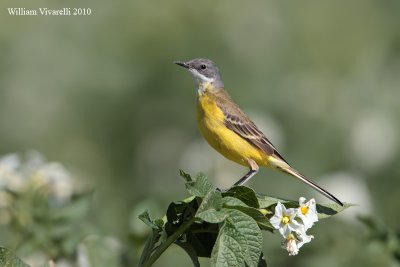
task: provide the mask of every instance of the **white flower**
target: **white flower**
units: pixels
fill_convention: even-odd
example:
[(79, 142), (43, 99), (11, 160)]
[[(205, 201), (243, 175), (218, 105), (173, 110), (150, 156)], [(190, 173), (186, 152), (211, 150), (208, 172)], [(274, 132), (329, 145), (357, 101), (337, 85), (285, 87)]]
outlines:
[(285, 250), (286, 249), (289, 254), (289, 256), (293, 256), (298, 254), (299, 250), (304, 244), (308, 243), (312, 240), (313, 236), (311, 235), (307, 235), (305, 232), (304, 228), (301, 228), (297, 230), (296, 229), (295, 233), (290, 233), (286, 238), (282, 246)]
[(293, 256), (298, 254), (299, 249), (297, 245), (297, 242), (294, 235), (293, 234), (289, 234), (289, 235), (284, 242), (282, 246), (282, 247), (286, 249), (289, 254), (289, 256)]
[(83, 244), (81, 244), (78, 246), (77, 253), (77, 258), (78, 266), (83, 267), (89, 267), (91, 266), (90, 262), (89, 253), (87, 248), (88, 247)]
[(318, 221), (318, 217), (316, 209), (316, 203), (314, 198), (310, 199), (308, 202), (304, 202), (307, 200), (303, 197), (300, 197), (299, 202), (300, 207), (297, 210), (297, 214), (299, 218), (301, 218), (302, 221), (306, 230), (312, 227), (314, 223)]
[(296, 230), (296, 235), (298, 242), (297, 241), (297, 246), (299, 249), (305, 244), (311, 242), (311, 240), (315, 237), (312, 235), (307, 235), (304, 228), (299, 228), (301, 229)]
[(38, 187), (42, 186), (46, 186), (50, 190), (50, 194), (58, 201), (62, 203), (69, 200), (73, 193), (73, 182), (69, 172), (59, 163), (55, 162), (51, 162), (45, 164), (36, 170), (32, 178), (33, 185)]
[(270, 221), (273, 227), (279, 230), (279, 231), (284, 238), (287, 238), (292, 231), (296, 231), (298, 229), (302, 228), (302, 225), (301, 225), (294, 219), (297, 213), (296, 209), (291, 208), (287, 209), (285, 207), (282, 203), (278, 202), (275, 208), (275, 214), (270, 219)]
[(23, 191), (25, 184), (25, 178), (20, 174), (19, 170), (21, 163), (20, 157), (16, 154), (9, 154), (0, 158), (0, 188), (6, 188), (12, 191), (19, 192)]
[(18, 155), (16, 154), (9, 154), (0, 158), (0, 173), (1, 175), (5, 175), (8, 173), (10, 173), (16, 171), (20, 165), (20, 159)]
[[(278, 229), (281, 234), (285, 239), (282, 245), (283, 248), (286, 249), (290, 256), (296, 255), (299, 253), (299, 249), (305, 244), (310, 242), (314, 237), (311, 235), (307, 235), (306, 232), (318, 219), (316, 208), (316, 203), (314, 199), (310, 199), (307, 203), (305, 198), (301, 197), (299, 200), (299, 208), (295, 209), (291, 208), (287, 210), (282, 203), (278, 202), (275, 208), (275, 214), (270, 219), (271, 224), (274, 228)], [(301, 219), (297, 219), (298, 216)]]

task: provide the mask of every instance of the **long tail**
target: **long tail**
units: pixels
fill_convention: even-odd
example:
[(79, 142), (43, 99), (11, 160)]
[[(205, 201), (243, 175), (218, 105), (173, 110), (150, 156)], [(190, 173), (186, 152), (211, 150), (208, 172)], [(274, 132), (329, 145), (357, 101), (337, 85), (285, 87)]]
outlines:
[(280, 170), (295, 177), (299, 179), (320, 193), (326, 197), (330, 199), (343, 207), (343, 203), (330, 193), (305, 176), (294, 169), (288, 164), (280, 159), (274, 157), (272, 161), (272, 165), (273, 165)]
[(294, 169), (290, 167), (289, 168), (281, 169), (283, 171), (299, 179), (326, 197), (332, 200), (342, 206), (343, 206), (343, 203), (330, 193), (305, 176), (300, 173)]

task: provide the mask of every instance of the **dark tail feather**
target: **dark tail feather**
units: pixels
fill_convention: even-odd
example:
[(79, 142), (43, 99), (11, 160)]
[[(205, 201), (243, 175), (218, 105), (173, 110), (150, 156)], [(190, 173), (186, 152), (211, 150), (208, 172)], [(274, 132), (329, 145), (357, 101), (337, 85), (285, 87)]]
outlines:
[(330, 193), (316, 184), (308, 178), (289, 166), (284, 168), (281, 167), (280, 169), (285, 172), (295, 177), (300, 179), (302, 181), (307, 184), (311, 187), (316, 190), (323, 195), (328, 198), (340, 205), (343, 206), (343, 203)]

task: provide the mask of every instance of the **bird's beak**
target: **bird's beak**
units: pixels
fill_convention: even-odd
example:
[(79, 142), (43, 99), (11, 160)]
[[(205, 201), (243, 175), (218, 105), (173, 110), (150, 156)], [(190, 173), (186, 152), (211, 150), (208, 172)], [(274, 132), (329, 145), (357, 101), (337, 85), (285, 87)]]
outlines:
[(189, 69), (189, 65), (185, 62), (181, 61), (174, 61), (174, 63), (185, 68)]

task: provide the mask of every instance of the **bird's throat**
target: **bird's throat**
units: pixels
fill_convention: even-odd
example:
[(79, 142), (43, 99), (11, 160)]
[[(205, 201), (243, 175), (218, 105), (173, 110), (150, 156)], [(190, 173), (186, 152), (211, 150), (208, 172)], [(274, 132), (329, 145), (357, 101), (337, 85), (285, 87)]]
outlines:
[(204, 95), (207, 92), (212, 92), (217, 90), (213, 83), (209, 82), (199, 82), (197, 88), (197, 95), (200, 96)]

